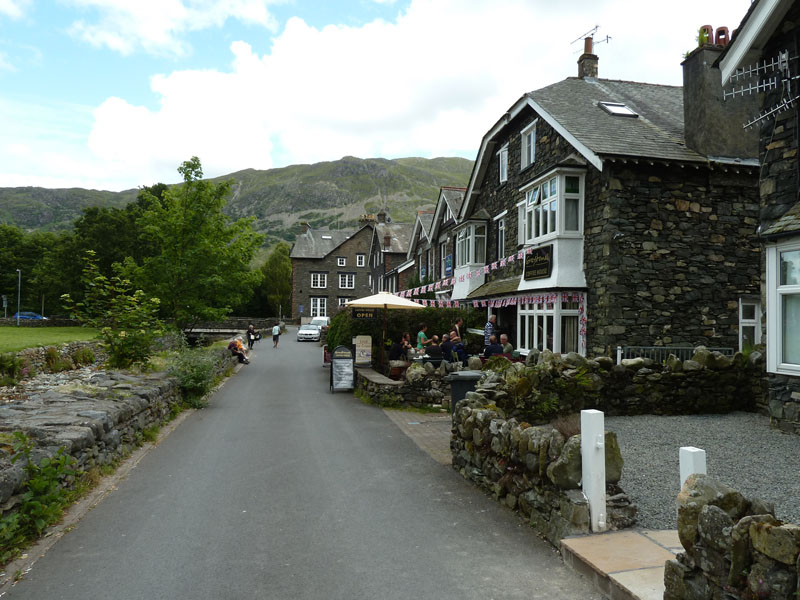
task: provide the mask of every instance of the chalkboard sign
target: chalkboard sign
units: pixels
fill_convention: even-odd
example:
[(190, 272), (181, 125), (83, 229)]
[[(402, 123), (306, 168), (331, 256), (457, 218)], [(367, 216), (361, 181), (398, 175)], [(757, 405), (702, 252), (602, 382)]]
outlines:
[(331, 392), (354, 389), (354, 360), (352, 351), (348, 348), (344, 346), (338, 346), (333, 352), (331, 358), (330, 387)]

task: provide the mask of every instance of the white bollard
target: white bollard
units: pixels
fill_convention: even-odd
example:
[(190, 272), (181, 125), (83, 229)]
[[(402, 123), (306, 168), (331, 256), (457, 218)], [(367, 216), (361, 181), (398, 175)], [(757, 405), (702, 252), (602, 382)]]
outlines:
[(581, 444), (582, 466), (582, 482), (583, 492), (588, 500), (592, 532), (606, 531), (606, 494), (604, 413), (597, 410), (581, 410)]
[(679, 455), (680, 469), (680, 485), (681, 489), (689, 476), (693, 474), (707, 474), (706, 465), (706, 452), (700, 448), (692, 447), (681, 447)]

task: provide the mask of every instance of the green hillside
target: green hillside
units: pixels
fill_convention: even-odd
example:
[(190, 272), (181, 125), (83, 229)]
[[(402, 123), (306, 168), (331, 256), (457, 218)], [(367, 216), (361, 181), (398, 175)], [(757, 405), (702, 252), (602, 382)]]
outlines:
[[(364, 159), (346, 157), (341, 160), (267, 170), (248, 169), (217, 178), (233, 181), (232, 192), (226, 211), (232, 217), (255, 217), (256, 229), (268, 235), (268, 244), (281, 240), (292, 241), (299, 228), (299, 220), (309, 221), (314, 226), (348, 226), (356, 224), (359, 216), (365, 213), (375, 213), (385, 206), (394, 222), (412, 221), (418, 207), (435, 204), (440, 186), (466, 186), (472, 167), (472, 161), (460, 158), (440, 158)], [(78, 189), (53, 190), (41, 188), (0, 188), (0, 222), (19, 226), (27, 230), (36, 229), (55, 230), (68, 228), (84, 207), (95, 205), (120, 207), (136, 198), (137, 189), (118, 193)]]

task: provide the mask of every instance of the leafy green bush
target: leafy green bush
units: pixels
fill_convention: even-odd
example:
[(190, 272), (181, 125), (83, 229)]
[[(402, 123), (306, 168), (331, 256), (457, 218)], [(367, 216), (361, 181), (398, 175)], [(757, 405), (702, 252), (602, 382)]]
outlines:
[(0, 355), (0, 385), (6, 386), (9, 385), (14, 385), (20, 380), (22, 369), (22, 362), (15, 353), (4, 353)]
[(54, 373), (72, 369), (73, 365), (71, 360), (61, 357), (58, 351), (55, 347), (48, 347), (45, 352), (45, 363), (49, 371)]
[(109, 366), (127, 368), (135, 364), (145, 364), (153, 351), (154, 339), (162, 332), (163, 324), (157, 317), (160, 302), (158, 298), (148, 298), (141, 289), (132, 291), (131, 282), (118, 276), (109, 279), (100, 273), (94, 251), (88, 251), (82, 277), (85, 288), (84, 300), (76, 303), (67, 293), (61, 297), (66, 309), (82, 323), (101, 328), (101, 334), (109, 353)]
[(24, 544), (40, 535), (46, 527), (58, 521), (70, 498), (70, 492), (63, 485), (68, 477), (74, 476), (75, 472), (72, 467), (74, 459), (66, 453), (62, 446), (54, 458), (43, 458), (38, 464), (31, 460), (33, 445), (30, 439), (21, 432), (14, 432), (13, 452), (12, 463), (23, 457), (26, 462), (25, 468), (28, 478), (24, 485), (25, 490), (15, 512), (0, 518), (0, 563), (4, 563), (13, 558)]
[(94, 353), (91, 348), (87, 347), (80, 347), (73, 352), (72, 357), (73, 362), (77, 365), (85, 366), (93, 364), (96, 360)]
[(219, 357), (219, 351), (212, 351), (201, 348), (184, 348), (177, 353), (169, 370), (169, 374), (177, 378), (182, 392), (184, 401), (191, 406), (197, 408), (204, 406), (206, 402), (202, 399), (212, 388), (215, 382)]

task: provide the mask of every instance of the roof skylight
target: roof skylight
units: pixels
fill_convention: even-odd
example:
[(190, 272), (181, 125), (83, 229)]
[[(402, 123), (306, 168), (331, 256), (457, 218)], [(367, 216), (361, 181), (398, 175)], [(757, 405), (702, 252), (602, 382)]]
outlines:
[(327, 240), (331, 240), (332, 238), (332, 236), (330, 235), (322, 235), (321, 238)]
[(639, 115), (626, 105), (622, 103), (604, 102), (599, 102), (600, 107), (608, 113), (615, 116), (634, 117), (635, 119)]

